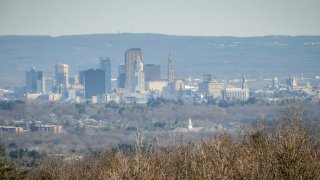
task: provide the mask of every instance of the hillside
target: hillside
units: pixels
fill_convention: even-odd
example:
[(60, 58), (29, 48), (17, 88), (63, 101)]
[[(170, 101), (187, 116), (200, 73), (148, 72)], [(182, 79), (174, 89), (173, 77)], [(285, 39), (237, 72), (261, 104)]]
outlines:
[(275, 73), (281, 78), (285, 78), (291, 74), (298, 74), (303, 73), (307, 77), (319, 75), (320, 63), (320, 36), (276, 36), (254, 37), (210, 37), (188, 36), (178, 36), (154, 34), (100, 34), (98, 35), (82, 35), (51, 37), (49, 36), (0, 36), (0, 87), (10, 87), (23, 86), (25, 83), (25, 71), (34, 66), (39, 70), (44, 71), (45, 75), (54, 75), (54, 65), (58, 63), (64, 63), (69, 64), (71, 75), (78, 70), (94, 67), (97, 63), (100, 56), (109, 56), (112, 60), (112, 66), (113, 75), (116, 76), (118, 64), (124, 63), (124, 51), (132, 47), (141, 47), (144, 52), (144, 63), (153, 63), (161, 65), (163, 77), (166, 70), (166, 63), (169, 51), (172, 51), (174, 57), (176, 73), (178, 77), (201, 77), (202, 73), (209, 72), (213, 73), (218, 78), (236, 78), (244, 74), (249, 78), (255, 78), (260, 77), (261, 72), (263, 76), (270, 76)]

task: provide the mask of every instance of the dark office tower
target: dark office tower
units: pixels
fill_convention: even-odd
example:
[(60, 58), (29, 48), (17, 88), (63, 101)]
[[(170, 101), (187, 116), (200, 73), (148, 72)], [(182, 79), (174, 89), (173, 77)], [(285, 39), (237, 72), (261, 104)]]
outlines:
[(85, 72), (85, 97), (86, 99), (90, 99), (93, 95), (94, 96), (100, 95), (105, 93), (105, 71), (98, 69), (96, 70), (90, 69), (86, 71)]
[(161, 79), (161, 72), (160, 65), (150, 64), (145, 64), (144, 67), (145, 78), (145, 82), (156, 81), (162, 80)]
[(205, 74), (203, 74), (203, 82), (209, 82), (213, 80), (213, 74), (209, 73)]
[(126, 68), (125, 70), (125, 65), (119, 65), (118, 68), (118, 75), (117, 82), (118, 88), (124, 89), (125, 87), (126, 73), (125, 75)]
[(295, 77), (288, 77), (290, 78), (286, 79), (286, 85), (292, 88), (296, 87), (297, 85), (297, 81)]
[(134, 64), (137, 59), (140, 59), (143, 64), (143, 57), (142, 53), (141, 48), (131, 48), (125, 52), (125, 64), (126, 72), (125, 70), (126, 77), (125, 84), (125, 88), (130, 91), (133, 89), (134, 89), (132, 83), (132, 76), (134, 73)]
[(83, 71), (79, 71), (79, 84), (83, 85), (84, 87), (85, 83), (85, 70), (81, 70)]
[(105, 91), (106, 93), (110, 93), (111, 91), (111, 61), (107, 56), (106, 58), (100, 57), (100, 69), (105, 71)]
[(30, 69), (32, 70), (26, 72), (26, 88), (28, 92), (33, 92), (33, 93), (37, 92), (38, 93), (42, 92), (43, 84), (43, 82), (42, 71), (36, 71), (35, 68)]
[(56, 85), (60, 85), (61, 84), (66, 88), (70, 87), (69, 86), (69, 68), (67, 64), (59, 64), (55, 66), (55, 81)]
[(173, 58), (171, 52), (169, 53), (168, 62), (168, 74), (167, 72), (168, 78), (168, 83), (169, 83), (173, 82), (175, 78), (174, 75), (173, 62)]

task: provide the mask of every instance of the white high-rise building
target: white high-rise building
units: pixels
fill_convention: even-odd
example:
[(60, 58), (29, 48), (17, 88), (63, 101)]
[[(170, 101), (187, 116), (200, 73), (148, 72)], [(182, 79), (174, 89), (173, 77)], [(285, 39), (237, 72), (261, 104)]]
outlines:
[(56, 85), (62, 85), (66, 88), (70, 87), (69, 86), (69, 68), (67, 64), (59, 64), (55, 66), (55, 81)]
[(132, 65), (133, 66), (132, 69), (133, 70), (132, 73), (133, 73), (131, 77), (131, 87), (130, 92), (141, 92), (145, 91), (145, 81), (144, 72), (143, 63), (140, 57), (141, 56), (137, 56), (137, 58)]
[(248, 89), (247, 80), (245, 77), (246, 76), (243, 76), (242, 83), (242, 87), (240, 88), (244, 89)]
[(276, 75), (274, 75), (272, 79), (272, 89), (278, 89), (279, 87), (278, 79)]

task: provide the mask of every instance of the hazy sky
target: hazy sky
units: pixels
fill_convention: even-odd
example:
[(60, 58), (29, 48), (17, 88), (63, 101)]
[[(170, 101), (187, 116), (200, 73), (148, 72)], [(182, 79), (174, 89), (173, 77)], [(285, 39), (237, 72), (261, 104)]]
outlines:
[(223, 35), (242, 36), (280, 35), (320, 35), (320, 0), (0, 0), (0, 35), (14, 35), (18, 34), (27, 35), (51, 35), (55, 36), (73, 34), (115, 33), (122, 32), (145, 33), (156, 33), (180, 35), (206, 35), (219, 36)]

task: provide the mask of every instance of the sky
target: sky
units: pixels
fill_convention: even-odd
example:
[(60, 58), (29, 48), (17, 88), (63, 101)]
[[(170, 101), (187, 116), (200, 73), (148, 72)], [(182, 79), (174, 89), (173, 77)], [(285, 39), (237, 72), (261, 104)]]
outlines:
[(53, 36), (83, 34), (125, 33), (123, 32), (136, 33), (154, 33), (176, 35), (211, 36), (241, 36), (288, 35), (320, 35), (320, 0), (0, 0), (0, 35), (49, 35)]

